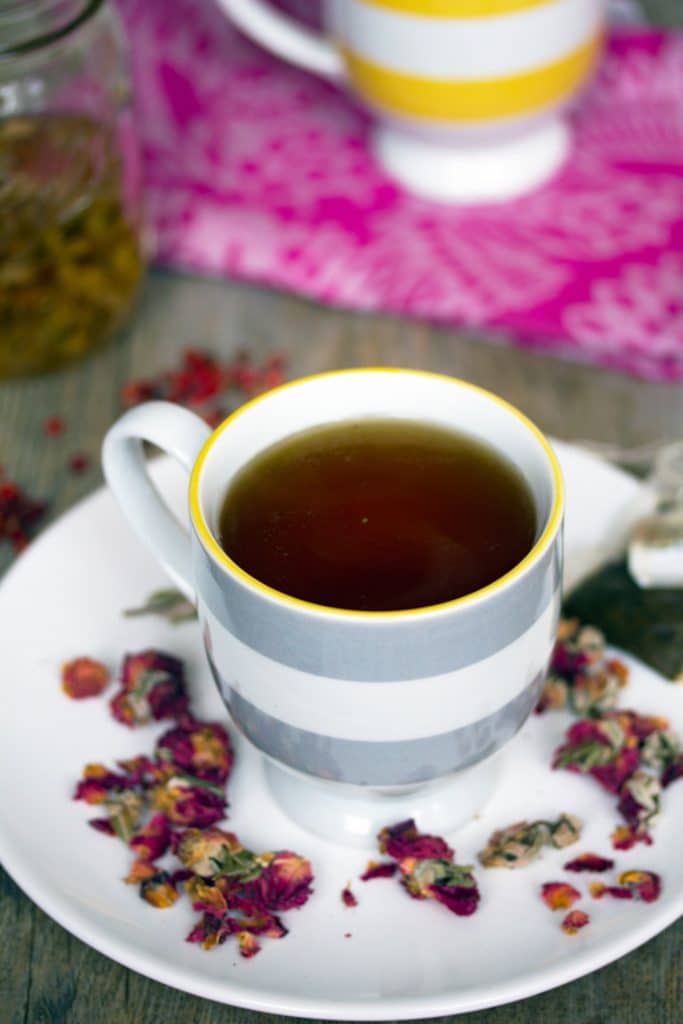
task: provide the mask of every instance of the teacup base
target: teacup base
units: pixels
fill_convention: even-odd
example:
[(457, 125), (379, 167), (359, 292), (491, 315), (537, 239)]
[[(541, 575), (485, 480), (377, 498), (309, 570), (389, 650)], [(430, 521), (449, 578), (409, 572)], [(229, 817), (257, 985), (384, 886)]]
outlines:
[(510, 200), (536, 188), (549, 179), (564, 163), (570, 148), (570, 132), (564, 120), (555, 117), (518, 137), (484, 145), (447, 143), (416, 137), (391, 124), (379, 123), (373, 131), (373, 147), (377, 158), (390, 175), (409, 190), (423, 197), (443, 202), (468, 203)]
[(283, 812), (304, 829), (335, 843), (376, 849), (375, 837), (383, 826), (413, 817), (421, 831), (441, 834), (453, 832), (474, 817), (487, 801), (496, 787), (502, 769), (501, 752), (475, 765), (442, 779), (412, 787), (376, 790), (357, 786), (351, 786), (305, 776), (268, 759), (264, 760), (265, 774), (271, 793)]

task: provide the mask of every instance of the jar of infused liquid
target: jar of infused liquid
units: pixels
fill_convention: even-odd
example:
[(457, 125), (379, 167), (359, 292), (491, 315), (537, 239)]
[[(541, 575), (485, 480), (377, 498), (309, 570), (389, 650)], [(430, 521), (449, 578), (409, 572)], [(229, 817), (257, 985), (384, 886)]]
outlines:
[(143, 271), (138, 154), (132, 120), (131, 90), (124, 37), (116, 11), (107, 0), (0, 0), (0, 377), (32, 373), (55, 368), (83, 356), (113, 335), (130, 311)]

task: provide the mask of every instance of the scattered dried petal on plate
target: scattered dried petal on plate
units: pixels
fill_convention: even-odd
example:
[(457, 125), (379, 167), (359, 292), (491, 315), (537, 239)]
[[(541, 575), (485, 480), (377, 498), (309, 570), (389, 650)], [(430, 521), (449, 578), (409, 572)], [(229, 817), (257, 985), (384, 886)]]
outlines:
[(176, 826), (204, 828), (217, 822), (225, 817), (227, 803), (224, 788), (187, 775), (178, 773), (172, 775), (151, 790), (151, 799), (153, 807), (164, 815)]
[(157, 744), (156, 751), (157, 758), (161, 761), (173, 765), (174, 769), (193, 776), (199, 779), (221, 785), (227, 781), (233, 762), (233, 752), (229, 736), (224, 727), (218, 723), (197, 721), (189, 716), (184, 716), (178, 725), (162, 735)]
[(224, 831), (214, 826), (205, 829), (191, 828), (181, 834), (178, 840), (175, 852), (182, 864), (193, 872), (205, 878), (210, 878), (219, 873), (226, 851), (233, 855), (240, 853), (244, 849), (234, 833)]
[(160, 871), (155, 875), (141, 882), (140, 889), (140, 896), (154, 907), (160, 909), (170, 908), (179, 899), (179, 894), (168, 872)]
[(661, 892), (661, 879), (659, 875), (653, 872), (641, 870), (629, 870), (621, 873), (618, 879), (619, 885), (625, 887), (632, 892), (634, 898), (649, 903), (654, 902), (658, 899)]
[(127, 776), (109, 771), (104, 764), (92, 763), (85, 766), (82, 779), (78, 782), (74, 795), (74, 800), (82, 800), (91, 805), (99, 805), (106, 801), (110, 793), (116, 793), (132, 786)]
[(364, 872), (360, 876), (360, 880), (364, 882), (379, 878), (389, 878), (394, 876), (398, 869), (398, 865), (394, 862), (385, 862), (369, 861)]
[(641, 771), (636, 771), (630, 778), (625, 781), (622, 787), (618, 804), (618, 809), (628, 825), (636, 834), (646, 832), (659, 815), (661, 807), (661, 786), (658, 778)]
[(590, 883), (589, 888), (591, 896), (595, 899), (602, 899), (606, 894), (616, 899), (626, 900), (630, 900), (634, 898), (632, 891), (628, 888), (624, 886), (610, 886), (597, 881)]
[(152, 592), (146, 599), (142, 606), (126, 609), (123, 613), (125, 617), (138, 617), (146, 615), (157, 615), (174, 625), (189, 621), (196, 620), (197, 614), (195, 606), (179, 590), (171, 589), (166, 589)]
[(124, 880), (125, 884), (139, 884), (156, 876), (160, 870), (158, 865), (142, 860), (137, 860), (133, 862), (128, 874)]
[(589, 915), (585, 912), (577, 909), (569, 912), (563, 920), (561, 924), (562, 930), (568, 935), (574, 935), (589, 923), (590, 919)]
[(134, 654), (127, 655), (124, 660), (121, 673), (122, 688), (110, 702), (112, 714), (120, 722), (131, 727), (151, 721), (180, 717), (188, 711), (188, 700), (185, 687), (183, 664), (180, 660), (163, 652), (151, 649)]
[(473, 865), (461, 866), (444, 859), (417, 859), (409, 856), (399, 862), (402, 877), (401, 882), (411, 896), (417, 899), (432, 899), (440, 903), (457, 916), (471, 916), (476, 910), (480, 900), (480, 894), (473, 875)]
[(111, 824), (108, 818), (97, 818), (88, 820), (88, 825), (98, 832), (112, 837), (116, 837), (116, 833)]
[(341, 896), (342, 903), (349, 908), (354, 908), (358, 906), (358, 901), (351, 889), (350, 881), (342, 891)]
[(625, 780), (638, 768), (640, 759), (637, 740), (626, 733), (617, 720), (604, 718), (599, 720), (583, 719), (573, 724), (566, 733), (566, 742), (555, 751), (552, 766), (583, 774), (591, 774), (608, 792), (618, 793)]
[(411, 857), (419, 859), (444, 859), (451, 860), (454, 855), (453, 850), (442, 838), (425, 834), (419, 832), (413, 819), (408, 819), (395, 825), (383, 828), (378, 835), (378, 840), (380, 852), (399, 860), (405, 857)]
[(587, 852), (569, 861), (564, 864), (564, 869), (568, 871), (578, 873), (583, 872), (600, 873), (609, 870), (614, 867), (614, 860), (602, 857), (591, 852)]
[(632, 828), (626, 825), (618, 825), (610, 836), (613, 848), (618, 850), (625, 851), (632, 849), (638, 843), (643, 843), (647, 845), (652, 845), (652, 837), (646, 832), (639, 832)]
[(260, 951), (261, 947), (254, 935), (247, 931), (242, 931), (237, 934), (240, 955), (244, 958), (249, 959), (256, 955)]
[(206, 912), (186, 937), (186, 941), (192, 943), (200, 943), (206, 951), (224, 943), (236, 930), (234, 922), (227, 916), (220, 918), (216, 918)]
[(222, 917), (228, 910), (228, 902), (222, 888), (214, 883), (199, 876), (195, 876), (186, 882), (186, 889), (192, 902), (192, 906), (194, 910), (208, 913), (215, 917)]
[(124, 790), (117, 792), (110, 792), (104, 805), (111, 824), (118, 837), (125, 843), (129, 843), (139, 826), (144, 807), (142, 797), (133, 790)]
[(130, 840), (129, 845), (138, 859), (144, 861), (154, 861), (165, 853), (170, 845), (171, 831), (168, 820), (163, 814), (157, 814), (152, 817), (150, 821), (136, 832)]
[(280, 851), (273, 854), (261, 854), (258, 859), (265, 866), (261, 875), (250, 884), (249, 891), (263, 908), (273, 911), (284, 911), (304, 905), (311, 893), (311, 886), (313, 875), (310, 862), (304, 858), (289, 851)]
[(491, 835), (485, 848), (479, 853), (478, 858), (485, 868), (497, 868), (502, 867), (513, 869), (524, 867), (537, 857), (544, 846), (563, 848), (576, 842), (581, 835), (582, 823), (577, 817), (564, 813), (554, 822), (539, 820), (533, 822), (521, 821), (496, 831)]
[(73, 699), (83, 699), (100, 695), (109, 683), (110, 679), (109, 671), (105, 665), (98, 661), (87, 657), (80, 657), (62, 665), (61, 680), (62, 688), (66, 695)]
[(564, 882), (549, 882), (542, 885), (542, 898), (548, 907), (553, 911), (570, 908), (575, 902), (581, 898), (581, 893), (575, 888), (569, 884)]

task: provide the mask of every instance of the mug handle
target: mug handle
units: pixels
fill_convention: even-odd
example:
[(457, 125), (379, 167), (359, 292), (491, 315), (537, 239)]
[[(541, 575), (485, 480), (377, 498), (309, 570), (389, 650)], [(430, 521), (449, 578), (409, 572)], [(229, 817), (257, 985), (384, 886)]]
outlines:
[(299, 24), (292, 18), (276, 10), (259, 0), (219, 0), (231, 18), (244, 33), (274, 54), (304, 69), (331, 79), (341, 79), (344, 70), (342, 58), (332, 44), (316, 33)]
[(160, 562), (165, 570), (188, 599), (195, 602), (191, 565), (191, 549), (189, 536), (166, 505), (148, 475), (143, 442), (150, 442), (175, 458), (189, 474), (200, 452), (212, 431), (198, 416), (175, 404), (157, 401), (138, 406), (125, 413), (106, 434), (102, 449), (102, 464), (105, 478), (134, 531)]

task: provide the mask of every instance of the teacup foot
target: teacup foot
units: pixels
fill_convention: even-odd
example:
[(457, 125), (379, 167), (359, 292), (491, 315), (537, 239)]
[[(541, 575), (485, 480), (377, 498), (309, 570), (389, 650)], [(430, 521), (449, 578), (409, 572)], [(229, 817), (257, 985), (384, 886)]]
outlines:
[(383, 826), (413, 817), (421, 831), (441, 834), (453, 832), (474, 817), (494, 792), (501, 770), (501, 752), (475, 765), (445, 778), (411, 788), (372, 790), (304, 776), (266, 758), (264, 765), (267, 782), (274, 798), (282, 810), (301, 827), (333, 843), (374, 848), (376, 834)]
[(373, 145), (377, 158), (391, 176), (411, 191), (423, 197), (443, 202), (468, 203), (509, 200), (530, 191), (546, 182), (564, 163), (570, 149), (570, 131), (563, 120), (555, 118), (518, 137), (484, 145), (465, 145), (447, 144), (416, 137), (389, 124), (378, 124), (374, 130)]

